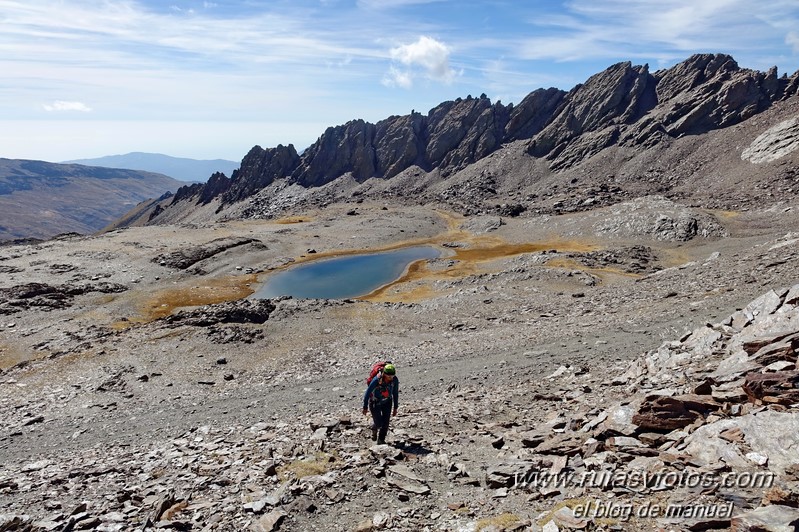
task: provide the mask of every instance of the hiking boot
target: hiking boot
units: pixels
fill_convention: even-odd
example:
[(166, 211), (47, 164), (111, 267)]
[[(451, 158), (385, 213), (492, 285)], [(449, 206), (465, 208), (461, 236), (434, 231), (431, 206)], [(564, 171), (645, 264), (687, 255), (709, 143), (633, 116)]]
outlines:
[(386, 440), (382, 438), (380, 439), (378, 439), (377, 442), (378, 445), (383, 445), (387, 442), (384, 441)]
[(377, 427), (373, 427), (371, 433), (371, 437), (372, 441), (378, 440), (377, 439), (378, 431)]

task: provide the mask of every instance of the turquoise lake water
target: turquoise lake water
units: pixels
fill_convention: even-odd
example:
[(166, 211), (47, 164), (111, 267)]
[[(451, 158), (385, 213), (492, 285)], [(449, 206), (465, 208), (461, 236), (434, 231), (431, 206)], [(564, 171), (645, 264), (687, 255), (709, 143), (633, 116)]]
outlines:
[(299, 265), (277, 273), (270, 276), (262, 287), (250, 297), (264, 299), (287, 295), (298, 298), (340, 299), (359, 297), (367, 294), (398, 279), (413, 261), (436, 258), (441, 255), (438, 250), (429, 246), (417, 246), (386, 252), (357, 255), (321, 260)]

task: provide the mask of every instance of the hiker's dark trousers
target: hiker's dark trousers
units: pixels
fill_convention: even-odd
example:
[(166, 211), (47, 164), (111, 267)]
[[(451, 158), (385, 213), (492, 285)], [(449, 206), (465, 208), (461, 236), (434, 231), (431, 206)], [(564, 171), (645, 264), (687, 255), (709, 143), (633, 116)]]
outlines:
[(382, 443), (385, 439), (388, 431), (392, 408), (392, 403), (389, 399), (382, 404), (370, 404), (370, 409), (373, 419), (374, 425), (378, 430), (378, 441)]

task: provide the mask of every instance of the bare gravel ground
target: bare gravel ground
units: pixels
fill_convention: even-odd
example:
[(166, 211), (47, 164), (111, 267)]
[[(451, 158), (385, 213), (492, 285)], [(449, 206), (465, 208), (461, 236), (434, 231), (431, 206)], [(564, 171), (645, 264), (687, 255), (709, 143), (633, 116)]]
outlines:
[[(0, 247), (0, 290), (38, 282), (68, 293), (64, 286), (96, 289), (105, 283), (121, 287), (118, 291), (88, 291), (72, 296), (8, 300), (0, 308), (0, 481), (23, 465), (46, 458), (67, 468), (89, 450), (109, 456), (131, 446), (159, 446), (202, 427), (220, 435), (261, 423), (305, 427), (313, 417), (336, 419), (349, 413), (360, 430), (360, 401), (365, 373), (376, 358), (390, 357), (399, 368), (402, 385), (400, 416), (394, 420), (395, 440), (408, 431), (422, 433), (428, 442), (457, 437), (457, 420), (449, 425), (428, 410), (455, 389), (474, 389), (473, 402), (494, 420), (531, 406), (542, 418), (552, 411), (551, 395), (569, 393), (546, 377), (562, 365), (587, 368), (598, 383), (624, 371), (631, 360), (703, 324), (724, 318), (767, 290), (796, 285), (799, 252), (798, 211), (787, 204), (736, 213), (684, 210), (709, 232), (684, 241), (654, 228), (661, 217), (678, 221), (682, 207), (651, 198), (627, 207), (617, 206), (560, 217), (466, 218), (432, 207), (385, 207), (377, 204), (337, 205), (276, 221), (243, 221), (204, 225), (131, 228), (93, 237), (67, 237), (33, 245)], [(277, 267), (327, 256), (416, 244), (438, 245), (444, 256), (412, 268), (404, 280), (364, 299), (337, 301), (279, 299), (264, 323), (215, 323), (199, 327), (163, 318), (207, 304), (246, 297)], [(27, 494), (7, 489), (0, 501), (0, 513), (26, 513), (43, 520), (54, 512), (45, 505), (46, 487)], [(243, 237), (257, 239), (210, 256), (183, 270), (172, 267), (162, 257), (178, 250), (194, 250), (213, 241)], [(322, 516), (296, 529), (336, 529), (335, 516)], [(340, 524), (344, 530), (376, 510), (354, 507)], [(476, 459), (486, 450), (466, 441), (459, 452)], [(500, 399), (508, 386), (525, 389), (528, 394)], [(593, 390), (599, 402), (614, 391), (600, 388)], [(501, 503), (492, 503), (485, 511), (502, 512)], [(34, 493), (41, 495), (41, 504), (30, 504)], [(485, 406), (486, 397), (500, 402)], [(427, 505), (443, 504), (444, 496)]]

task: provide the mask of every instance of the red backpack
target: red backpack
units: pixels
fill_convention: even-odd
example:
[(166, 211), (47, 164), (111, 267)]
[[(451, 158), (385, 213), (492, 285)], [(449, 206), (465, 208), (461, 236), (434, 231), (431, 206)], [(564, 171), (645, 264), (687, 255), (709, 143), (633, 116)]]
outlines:
[(392, 361), (377, 361), (372, 367), (369, 376), (366, 381), (368, 386), (378, 373), (381, 373), (386, 364), (390, 364)]

